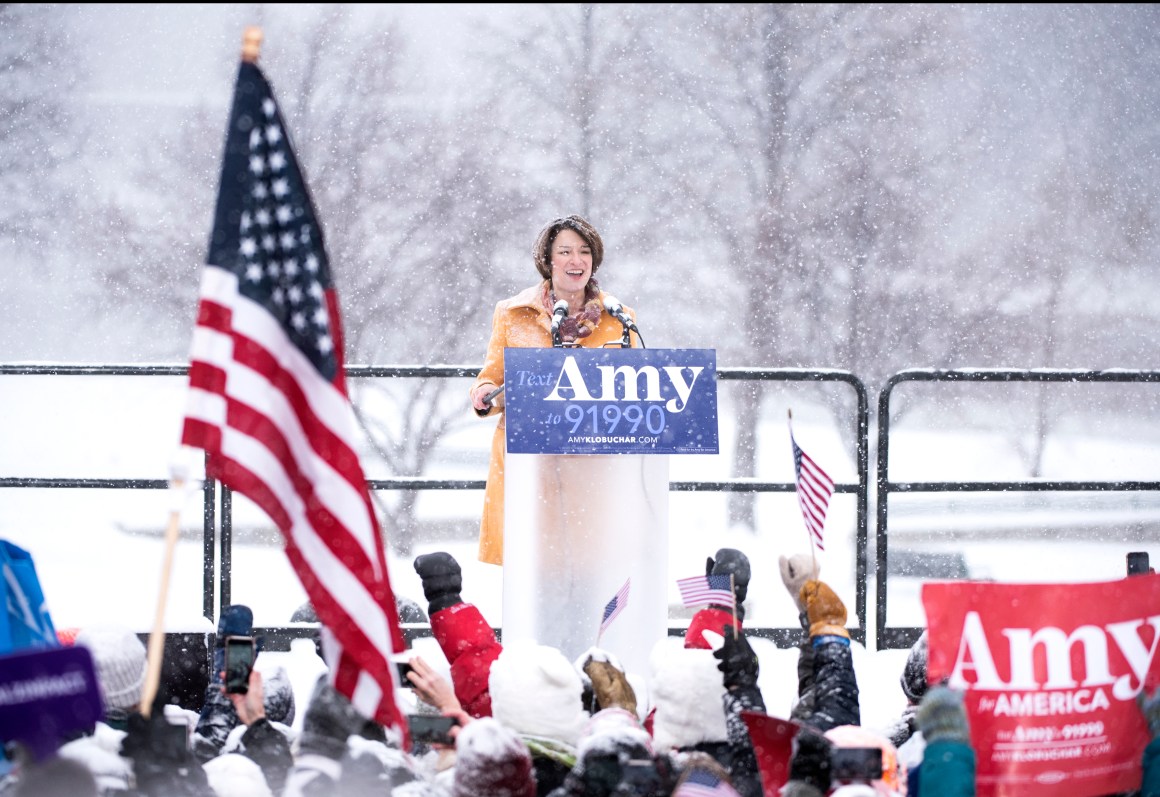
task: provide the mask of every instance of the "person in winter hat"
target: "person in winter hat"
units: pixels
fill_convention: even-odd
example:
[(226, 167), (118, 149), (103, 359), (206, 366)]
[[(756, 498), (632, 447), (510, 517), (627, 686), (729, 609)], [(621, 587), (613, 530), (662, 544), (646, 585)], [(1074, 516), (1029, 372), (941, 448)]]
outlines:
[(93, 659), (105, 709), (106, 722), (112, 727), (125, 729), (128, 714), (138, 708), (141, 700), (147, 665), (147, 653), (144, 645), (135, 633), (123, 626), (109, 625), (84, 628), (75, 637), (75, 644), (89, 649)]
[(534, 797), (537, 790), (531, 755), (526, 745), (513, 731), (494, 718), (484, 718), (470, 722), (459, 730), (455, 737), (456, 761), (451, 797)]
[(441, 793), (426, 781), (412, 757), (387, 740), (382, 728), (364, 717), (331, 685), (327, 673), (319, 676), (304, 714), (301, 732), (296, 742), (294, 761), (280, 797), (330, 797), (334, 795), (406, 794), (410, 797), (436, 797)]
[(970, 742), (969, 725), (962, 692), (943, 685), (935, 685), (928, 690), (924, 689), (915, 716), (915, 721), (926, 743), (921, 764), (909, 782), (916, 787), (912, 793), (920, 797), (925, 794), (941, 797), (974, 797), (976, 785), (976, 757)]
[[(745, 554), (739, 550), (731, 548), (722, 548), (717, 551), (715, 557), (706, 558), (706, 576), (730, 576), (732, 580), (736, 613), (736, 622), (739, 628), (744, 618), (744, 602), (747, 595), (747, 588), (751, 578), (750, 562)], [(685, 647), (705, 649), (709, 647), (702, 632), (708, 629), (724, 637), (734, 626), (734, 612), (730, 607), (717, 604), (710, 604), (695, 613), (686, 632), (685, 639)]]
[(900, 677), (900, 684), (908, 703), (899, 717), (886, 731), (886, 735), (899, 750), (900, 759), (909, 767), (913, 777), (922, 760), (925, 741), (916, 724), (915, 717), (919, 705), (927, 691), (928, 634), (925, 629), (909, 650), (906, 662)]
[(521, 737), (532, 753), (539, 793), (546, 794), (560, 785), (576, 761), (576, 745), (588, 717), (582, 703), (583, 683), (579, 672), (559, 649), (526, 640), (516, 640), (506, 645), (491, 666), (489, 686), (493, 716)]
[(596, 712), (586, 724), (581, 734), (577, 750), (577, 761), (561, 786), (551, 792), (550, 797), (591, 797), (595, 795), (629, 794), (644, 797), (659, 797), (670, 793), (675, 783), (676, 766), (668, 755), (657, 755), (651, 735), (646, 731), (635, 713), (620, 707), (610, 707)]
[(492, 699), (489, 689), (490, 668), (503, 650), (493, 629), (475, 606), (462, 600), (462, 573), (459, 563), (446, 551), (417, 556), (413, 565), (421, 580), (428, 607), (432, 633), (449, 663), (452, 681), (456, 696), (465, 711), (473, 717), (492, 716)]
[(212, 670), (205, 692), (205, 697), (193, 738), (193, 749), (200, 760), (204, 762), (220, 754), (232, 730), (240, 723), (233, 704), (223, 690), (225, 663), (224, 655), (226, 638), (230, 636), (251, 637), (253, 630), (253, 614), (249, 606), (235, 604), (223, 608), (219, 619), (212, 661)]

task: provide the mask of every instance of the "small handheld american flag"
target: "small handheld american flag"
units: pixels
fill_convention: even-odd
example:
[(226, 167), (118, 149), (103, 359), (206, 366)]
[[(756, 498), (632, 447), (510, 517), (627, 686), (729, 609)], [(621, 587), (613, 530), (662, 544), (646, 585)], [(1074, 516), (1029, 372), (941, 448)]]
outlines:
[(631, 579), (627, 579), (624, 584), (606, 605), (603, 612), (600, 628), (598, 634), (598, 640), (616, 617), (621, 613), (627, 604), (629, 595)]
[(673, 792), (671, 797), (739, 797), (738, 792), (728, 783), (707, 769), (698, 767), (691, 770)]
[(681, 594), (683, 605), (689, 607), (712, 604), (722, 605), (734, 609), (734, 594), (731, 583), (731, 576), (723, 574), (707, 575), (679, 579), (677, 583)]
[(789, 429), (794, 463), (797, 498), (810, 539), (819, 551), (824, 551), (823, 535), (828, 505), (834, 486), (833, 479), (798, 446), (794, 437), (792, 427), (792, 414), (790, 414)]

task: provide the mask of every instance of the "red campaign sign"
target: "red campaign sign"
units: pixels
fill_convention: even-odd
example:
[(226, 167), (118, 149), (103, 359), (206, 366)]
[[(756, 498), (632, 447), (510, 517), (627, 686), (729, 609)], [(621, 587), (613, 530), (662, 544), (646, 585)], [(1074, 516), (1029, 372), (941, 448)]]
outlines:
[(1150, 737), (1135, 698), (1142, 684), (1151, 691), (1160, 680), (1160, 575), (1139, 575), (1112, 582), (1069, 584), (1008, 584), (973, 582), (926, 583), (921, 592), (929, 629), (928, 679), (933, 684), (947, 678), (950, 686), (964, 690), (972, 743), (977, 755), (977, 796), (984, 797), (1085, 797), (1140, 789), (1143, 751)]
[(792, 741), (800, 727), (796, 722), (778, 718), (760, 712), (742, 711), (741, 715), (748, 729), (758, 763), (763, 789), (763, 797), (776, 797), (787, 781), (792, 753)]

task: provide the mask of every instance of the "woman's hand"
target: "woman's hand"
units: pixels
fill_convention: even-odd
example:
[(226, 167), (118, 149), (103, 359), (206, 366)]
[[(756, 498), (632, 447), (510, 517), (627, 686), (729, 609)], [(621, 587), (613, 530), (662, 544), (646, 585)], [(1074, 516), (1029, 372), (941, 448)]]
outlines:
[(454, 712), (462, 712), (462, 707), (454, 692), (452, 685), (419, 656), (415, 655), (409, 661), (412, 667), (407, 677), (411, 687), (420, 699), (438, 709), (444, 714), (450, 714)]
[(489, 383), (480, 386), (472, 390), (471, 396), (473, 407), (477, 412), (485, 412), (492, 406), (490, 401), (486, 401), (486, 397), (496, 389), (496, 386)]

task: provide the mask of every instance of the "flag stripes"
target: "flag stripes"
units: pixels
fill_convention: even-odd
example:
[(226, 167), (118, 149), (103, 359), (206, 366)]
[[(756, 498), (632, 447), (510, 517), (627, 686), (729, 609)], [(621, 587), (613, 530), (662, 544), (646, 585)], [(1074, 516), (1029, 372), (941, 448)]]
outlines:
[(690, 607), (711, 604), (723, 605), (734, 609), (734, 596), (729, 575), (706, 575), (679, 579), (677, 582), (684, 607)]
[(833, 493), (834, 483), (827, 473), (807, 455), (795, 441), (791, 427), (790, 434), (794, 463), (797, 498), (807, 530), (811, 539), (820, 551), (824, 551), (824, 529), (829, 500)]
[(605, 606), (599, 631), (602, 633), (609, 627), (612, 622), (623, 610), (627, 604), (630, 588), (630, 583), (631, 579), (627, 579), (625, 583)]
[(357, 453), (355, 416), (346, 393), (338, 303), (316, 214), (270, 86), (255, 63), (243, 62), (239, 69), (227, 135), (217, 205), (193, 338), (183, 443), (205, 449), (208, 455), (207, 474), (252, 500), (282, 530), (286, 552), (323, 626), (323, 650), (333, 684), (363, 715), (407, 733), (395, 695), (398, 681), (391, 657), (404, 649), (381, 536)]

